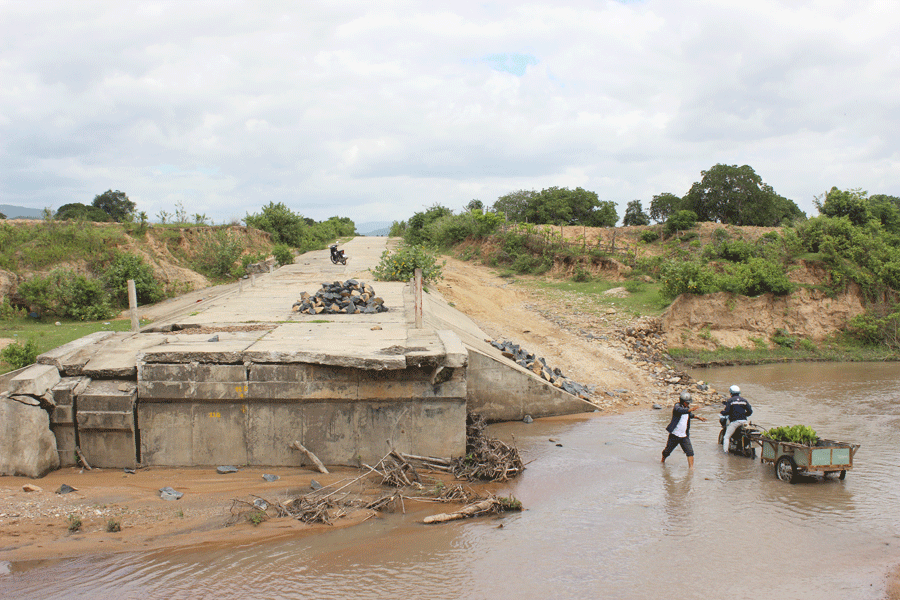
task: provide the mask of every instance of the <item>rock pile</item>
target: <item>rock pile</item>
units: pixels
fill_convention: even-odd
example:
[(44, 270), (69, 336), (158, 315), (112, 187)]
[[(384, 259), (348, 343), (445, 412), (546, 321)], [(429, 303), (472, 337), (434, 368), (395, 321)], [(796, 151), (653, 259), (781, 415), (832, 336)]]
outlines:
[(342, 283), (337, 281), (330, 284), (323, 283), (321, 289), (312, 295), (305, 291), (292, 307), (292, 311), (307, 314), (373, 314), (387, 311), (384, 300), (376, 295), (371, 285), (359, 282), (353, 278)]
[(547, 365), (545, 359), (523, 349), (518, 345), (508, 341), (491, 340), (491, 345), (500, 350), (505, 357), (530, 370), (543, 379), (560, 389), (585, 400), (589, 400), (592, 392), (587, 386), (573, 381), (564, 376), (559, 368), (552, 368)]

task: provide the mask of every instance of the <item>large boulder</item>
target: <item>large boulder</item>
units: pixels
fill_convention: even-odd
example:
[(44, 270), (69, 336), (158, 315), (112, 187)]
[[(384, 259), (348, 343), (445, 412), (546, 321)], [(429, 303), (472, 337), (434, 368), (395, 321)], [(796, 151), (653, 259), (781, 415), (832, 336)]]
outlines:
[(51, 432), (49, 414), (43, 408), (18, 401), (5, 394), (0, 397), (0, 475), (23, 476), (35, 478), (44, 476), (50, 471), (60, 467), (55, 435)]

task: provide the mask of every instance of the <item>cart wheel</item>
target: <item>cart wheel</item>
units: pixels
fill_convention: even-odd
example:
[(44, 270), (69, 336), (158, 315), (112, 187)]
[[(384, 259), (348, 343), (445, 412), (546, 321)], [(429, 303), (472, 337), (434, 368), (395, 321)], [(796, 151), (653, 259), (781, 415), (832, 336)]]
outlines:
[(846, 470), (841, 470), (839, 475), (839, 479), (842, 480), (844, 480), (846, 475)]
[(796, 464), (792, 457), (788, 455), (782, 455), (776, 462), (775, 467), (776, 477), (781, 480), (792, 484), (796, 482), (797, 478), (797, 469)]

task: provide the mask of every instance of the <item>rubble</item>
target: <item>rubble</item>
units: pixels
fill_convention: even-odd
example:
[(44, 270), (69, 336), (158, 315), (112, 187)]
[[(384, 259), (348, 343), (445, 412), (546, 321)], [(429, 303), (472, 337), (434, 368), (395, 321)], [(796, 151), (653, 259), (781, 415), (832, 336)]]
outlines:
[(337, 281), (330, 284), (323, 283), (321, 289), (312, 295), (305, 291), (292, 307), (292, 311), (310, 315), (319, 314), (374, 314), (388, 311), (383, 299), (376, 295), (371, 285), (350, 279), (342, 283)]
[(499, 350), (507, 358), (529, 370), (558, 388), (584, 400), (590, 400), (593, 389), (567, 378), (558, 367), (550, 368), (543, 357), (538, 357), (534, 354), (509, 341), (490, 340), (491, 345)]

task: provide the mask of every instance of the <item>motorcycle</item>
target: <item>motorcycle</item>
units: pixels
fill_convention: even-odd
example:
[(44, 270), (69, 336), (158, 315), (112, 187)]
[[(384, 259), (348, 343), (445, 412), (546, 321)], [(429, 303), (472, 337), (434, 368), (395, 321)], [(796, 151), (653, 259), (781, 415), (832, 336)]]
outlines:
[(330, 245), (330, 256), (332, 264), (339, 264), (346, 265), (347, 259), (348, 257), (344, 255), (344, 250), (337, 250), (337, 244)]
[[(742, 425), (735, 431), (730, 439), (729, 448), (729, 453), (745, 456), (755, 459), (756, 455), (755, 440), (759, 438), (762, 432), (761, 428), (752, 423), (748, 422), (748, 425)], [(718, 443), (721, 448), (726, 430), (728, 425), (728, 420), (723, 414), (719, 419), (721, 426), (718, 438)]]

